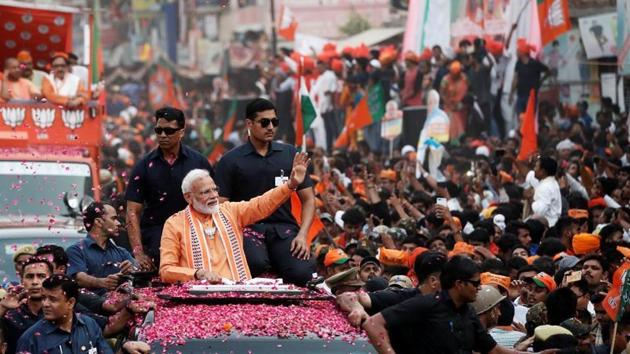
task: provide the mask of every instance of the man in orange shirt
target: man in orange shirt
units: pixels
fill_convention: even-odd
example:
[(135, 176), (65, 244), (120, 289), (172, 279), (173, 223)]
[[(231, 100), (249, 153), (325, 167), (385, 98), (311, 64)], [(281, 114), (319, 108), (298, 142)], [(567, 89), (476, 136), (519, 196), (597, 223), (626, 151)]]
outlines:
[(69, 108), (77, 108), (83, 105), (88, 101), (87, 92), (79, 77), (69, 72), (69, 62), (67, 53), (56, 53), (52, 59), (52, 73), (46, 76), (42, 83), (42, 92), (45, 98), (51, 103), (65, 106)]
[(212, 283), (220, 283), (223, 278), (240, 282), (252, 278), (243, 249), (243, 227), (252, 224), (269, 216), (289, 198), (291, 194), (304, 180), (309, 159), (306, 153), (299, 153), (295, 156), (289, 181), (247, 202), (226, 202), (219, 204), (218, 188), (206, 170), (196, 169), (189, 172), (182, 182), (182, 191), (189, 205), (183, 210), (171, 216), (165, 223), (161, 239), (160, 254), (160, 278), (166, 282), (187, 281), (195, 279), (208, 281)]
[(27, 100), (36, 99), (40, 94), (39, 90), (29, 80), (22, 78), (22, 74), (20, 69), (18, 60), (14, 58), (9, 58), (5, 60), (4, 67), (4, 76), (1, 83), (1, 99), (5, 101), (16, 100)]

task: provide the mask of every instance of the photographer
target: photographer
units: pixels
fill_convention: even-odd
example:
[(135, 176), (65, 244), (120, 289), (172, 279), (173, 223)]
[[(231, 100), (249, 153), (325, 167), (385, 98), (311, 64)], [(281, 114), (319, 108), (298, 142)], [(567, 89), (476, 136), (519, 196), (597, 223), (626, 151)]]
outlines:
[(84, 210), (83, 219), (88, 234), (85, 239), (71, 246), (67, 250), (69, 261), (68, 275), (75, 278), (80, 287), (85, 287), (102, 296), (107, 290), (113, 290), (120, 284), (122, 275), (130, 274), (137, 263), (131, 254), (125, 249), (116, 245), (111, 239), (117, 236), (120, 223), (116, 210), (111, 205), (93, 202)]

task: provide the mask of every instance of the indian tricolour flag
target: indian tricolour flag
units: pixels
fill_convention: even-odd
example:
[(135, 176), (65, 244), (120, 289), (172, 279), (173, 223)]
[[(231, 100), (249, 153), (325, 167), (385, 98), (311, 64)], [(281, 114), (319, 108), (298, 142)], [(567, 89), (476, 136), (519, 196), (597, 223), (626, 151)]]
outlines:
[(296, 130), (295, 128), (296, 133), (295, 146), (302, 147), (302, 151), (305, 151), (306, 140), (305, 137), (306, 132), (308, 131), (318, 115), (317, 111), (312, 98), (306, 86), (304, 78), (300, 74), (299, 79), (299, 88), (297, 98), (297, 105)]

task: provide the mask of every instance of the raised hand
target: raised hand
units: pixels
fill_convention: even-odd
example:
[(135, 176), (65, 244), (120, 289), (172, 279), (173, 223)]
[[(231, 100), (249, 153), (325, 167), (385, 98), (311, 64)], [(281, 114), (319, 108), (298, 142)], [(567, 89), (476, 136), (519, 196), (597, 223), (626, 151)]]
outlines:
[(303, 152), (298, 152), (295, 156), (293, 161), (293, 165), (291, 173), (289, 183), (288, 181), (290, 189), (295, 189), (304, 181), (310, 160), (307, 153)]

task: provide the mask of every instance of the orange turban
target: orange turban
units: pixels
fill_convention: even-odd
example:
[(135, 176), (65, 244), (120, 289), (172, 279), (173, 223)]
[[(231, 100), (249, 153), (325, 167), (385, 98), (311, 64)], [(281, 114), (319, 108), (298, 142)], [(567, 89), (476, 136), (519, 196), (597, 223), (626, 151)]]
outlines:
[(350, 57), (353, 53), (353, 48), (349, 46), (345, 46), (342, 51), (342, 54), (345, 55), (350, 55)]
[(480, 280), (482, 285), (496, 285), (502, 287), (505, 291), (509, 291), (511, 281), (510, 277), (500, 275), (488, 272), (485, 272), (480, 274)]
[(587, 210), (581, 209), (569, 209), (568, 212), (568, 216), (573, 219), (581, 219), (585, 218), (587, 219), (589, 215)]
[(475, 251), (474, 246), (471, 245), (465, 242), (460, 241), (455, 243), (453, 250), (449, 252), (448, 257), (451, 258), (458, 255), (463, 254), (474, 255)]
[(452, 62), (449, 67), (449, 72), (452, 74), (458, 74), (461, 72), (462, 68), (461, 63), (458, 61), (456, 60)]
[(21, 63), (23, 63), (32, 62), (32, 58), (31, 53), (25, 50), (21, 50), (17, 55), (17, 60)]
[(370, 57), (370, 54), (369, 49), (366, 45), (362, 43), (362, 44), (355, 48), (354, 47), (353, 53), (353, 57), (358, 58), (366, 58), (366, 59)]
[(596, 235), (585, 233), (581, 233), (573, 236), (572, 243), (573, 250), (576, 255), (582, 255), (594, 252), (600, 249), (600, 238)]
[(380, 178), (383, 179), (387, 179), (393, 182), (396, 182), (397, 175), (395, 170), (389, 169), (385, 169), (387, 170), (382, 170), (379, 175)]

